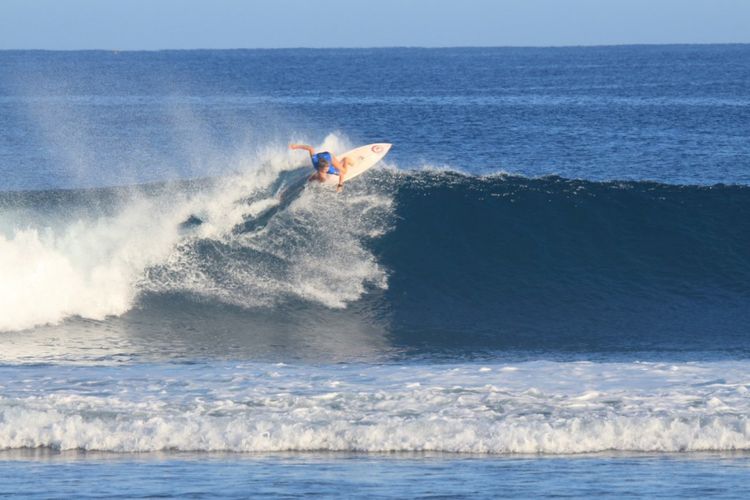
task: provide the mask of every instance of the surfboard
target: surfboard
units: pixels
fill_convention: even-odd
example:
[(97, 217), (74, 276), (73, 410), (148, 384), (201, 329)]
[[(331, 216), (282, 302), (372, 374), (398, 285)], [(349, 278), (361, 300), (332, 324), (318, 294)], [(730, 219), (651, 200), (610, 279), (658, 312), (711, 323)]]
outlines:
[[(343, 161), (344, 158), (349, 158), (352, 163), (349, 166), (344, 181), (345, 183), (353, 179), (362, 174), (375, 165), (388, 153), (392, 146), (390, 143), (376, 143), (359, 147), (346, 152), (342, 154), (336, 155), (339, 160)], [(338, 184), (339, 180), (339, 176), (334, 174), (329, 174), (324, 184)]]

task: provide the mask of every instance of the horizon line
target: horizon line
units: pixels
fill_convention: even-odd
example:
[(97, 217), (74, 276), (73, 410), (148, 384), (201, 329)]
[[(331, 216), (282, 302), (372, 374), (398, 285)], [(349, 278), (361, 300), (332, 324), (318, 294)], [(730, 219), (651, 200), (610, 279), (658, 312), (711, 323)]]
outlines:
[(93, 48), (55, 49), (43, 48), (0, 48), (0, 52), (87, 52), (157, 52), (180, 51), (245, 51), (256, 50), (260, 51), (289, 50), (375, 50), (402, 49), (433, 50), (460, 49), (550, 49), (638, 47), (697, 46), (727, 46), (750, 45), (750, 41), (746, 42), (680, 42), (658, 43), (624, 43), (602, 44), (541, 45), (458, 45), (436, 46), (403, 45), (381, 46), (342, 46), (320, 47), (293, 46), (285, 47), (231, 47), (215, 48), (205, 47), (183, 48)]

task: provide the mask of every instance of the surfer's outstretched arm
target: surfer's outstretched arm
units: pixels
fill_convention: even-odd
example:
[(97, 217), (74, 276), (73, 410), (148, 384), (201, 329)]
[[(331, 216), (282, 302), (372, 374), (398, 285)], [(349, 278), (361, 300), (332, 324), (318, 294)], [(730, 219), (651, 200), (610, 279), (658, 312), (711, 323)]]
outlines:
[(293, 150), (307, 150), (311, 157), (314, 155), (314, 150), (311, 146), (303, 144), (291, 144), (290, 143), (289, 148)]

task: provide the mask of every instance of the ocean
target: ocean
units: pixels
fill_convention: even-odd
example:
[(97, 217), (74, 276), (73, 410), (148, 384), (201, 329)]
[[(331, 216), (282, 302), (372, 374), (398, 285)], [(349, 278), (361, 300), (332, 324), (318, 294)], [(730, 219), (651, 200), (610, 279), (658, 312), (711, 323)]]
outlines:
[[(750, 439), (750, 44), (547, 48), (197, 50), (141, 52), (93, 51), (0, 51), (0, 496), (21, 497), (379, 497), (749, 497)], [(339, 153), (363, 144), (387, 141), (394, 146), (382, 163), (337, 193), (316, 183), (289, 190), (311, 171), (305, 153), (287, 149), (292, 141)]]

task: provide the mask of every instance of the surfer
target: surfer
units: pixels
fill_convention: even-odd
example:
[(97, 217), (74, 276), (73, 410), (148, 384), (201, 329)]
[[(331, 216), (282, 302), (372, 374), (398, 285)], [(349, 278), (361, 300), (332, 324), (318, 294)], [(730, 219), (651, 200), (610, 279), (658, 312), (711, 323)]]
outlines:
[(302, 144), (290, 144), (289, 148), (293, 150), (305, 150), (309, 153), (314, 169), (317, 171), (309, 177), (308, 181), (326, 182), (328, 175), (338, 175), (339, 179), (337, 187), (337, 192), (341, 192), (344, 186), (344, 182), (348, 167), (351, 165), (351, 160), (345, 156), (341, 161), (329, 152), (325, 151), (316, 153), (311, 146)]

